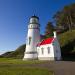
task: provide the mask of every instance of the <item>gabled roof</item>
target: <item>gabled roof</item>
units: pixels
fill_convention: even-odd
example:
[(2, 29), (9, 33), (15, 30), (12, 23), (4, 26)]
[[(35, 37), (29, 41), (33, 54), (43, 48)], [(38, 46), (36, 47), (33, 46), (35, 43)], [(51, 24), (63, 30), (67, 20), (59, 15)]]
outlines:
[(50, 44), (53, 42), (54, 38), (53, 36), (52, 38), (48, 38), (43, 40), (39, 43), (38, 42), (37, 46), (43, 45)]

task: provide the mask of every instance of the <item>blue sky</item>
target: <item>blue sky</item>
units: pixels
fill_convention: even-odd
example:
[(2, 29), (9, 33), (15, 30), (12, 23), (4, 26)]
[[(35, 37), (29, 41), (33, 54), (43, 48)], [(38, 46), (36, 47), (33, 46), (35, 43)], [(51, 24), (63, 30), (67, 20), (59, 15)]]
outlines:
[(40, 19), (41, 30), (41, 34), (43, 34), (45, 32), (45, 28), (48, 21), (52, 21), (53, 23), (53, 19), (52, 18), (55, 13), (59, 10), (63, 8), (64, 6), (75, 2), (75, 0), (0, 0), (0, 54), (5, 52), (8, 51), (14, 50), (21, 45), (25, 43), (25, 39), (27, 34), (27, 28), (29, 20), (29, 19), (33, 14), (37, 15)]

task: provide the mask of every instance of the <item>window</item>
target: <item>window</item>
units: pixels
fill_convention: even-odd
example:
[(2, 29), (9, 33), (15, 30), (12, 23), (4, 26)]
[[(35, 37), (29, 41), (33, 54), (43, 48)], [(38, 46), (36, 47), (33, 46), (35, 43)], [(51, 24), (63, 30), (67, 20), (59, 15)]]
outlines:
[(48, 53), (49, 55), (50, 53), (50, 47), (47, 47)]
[(56, 50), (56, 53), (58, 53), (58, 50)]
[(32, 29), (32, 24), (31, 27)]
[(33, 18), (31, 21), (31, 23), (34, 23), (32, 24), (37, 23), (37, 19)]
[(37, 52), (38, 52), (38, 56), (39, 54), (39, 48)]
[(31, 42), (31, 37), (29, 37), (29, 46)]
[(44, 48), (41, 48), (42, 54), (44, 54)]

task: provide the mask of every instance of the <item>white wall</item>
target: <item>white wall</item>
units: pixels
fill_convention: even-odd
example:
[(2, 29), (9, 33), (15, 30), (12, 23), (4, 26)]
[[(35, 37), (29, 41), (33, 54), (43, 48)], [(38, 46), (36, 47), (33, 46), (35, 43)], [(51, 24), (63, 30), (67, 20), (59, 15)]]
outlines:
[[(26, 50), (27, 52), (30, 51), (28, 52), (32, 51), (36, 51), (36, 45), (39, 43), (40, 39), (40, 33), (38, 29), (29, 29), (28, 32), (27, 39)], [(29, 46), (29, 43), (29, 37), (31, 37), (31, 42)]]
[(56, 38), (53, 44), (54, 46), (53, 45), (54, 49), (54, 57), (56, 57), (56, 60), (61, 60), (61, 52), (60, 45), (57, 38)]
[[(54, 52), (52, 44), (48, 44), (46, 45), (42, 45), (39, 47), (37, 47), (38, 55), (38, 60), (40, 58), (44, 58), (45, 57), (46, 58), (50, 58), (48, 57), (53, 58), (54, 58)], [(48, 47), (50, 47), (50, 54), (48, 54), (47, 46)], [(42, 55), (42, 52), (41, 48), (44, 48), (44, 53)], [(45, 60), (46, 60), (46, 59), (45, 58)]]

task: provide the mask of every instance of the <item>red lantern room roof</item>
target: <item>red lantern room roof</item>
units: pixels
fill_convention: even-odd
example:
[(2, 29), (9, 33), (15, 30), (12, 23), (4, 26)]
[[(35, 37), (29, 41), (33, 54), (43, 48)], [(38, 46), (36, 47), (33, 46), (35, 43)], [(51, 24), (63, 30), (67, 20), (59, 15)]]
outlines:
[(38, 42), (37, 46), (43, 45), (50, 44), (53, 42), (54, 38), (53, 36), (52, 38), (48, 38), (43, 40), (39, 43)]

